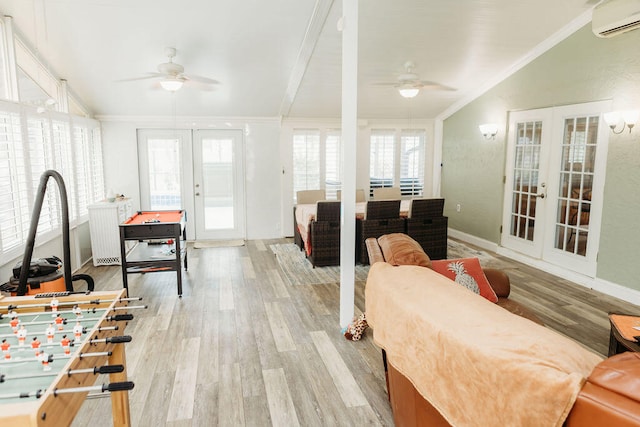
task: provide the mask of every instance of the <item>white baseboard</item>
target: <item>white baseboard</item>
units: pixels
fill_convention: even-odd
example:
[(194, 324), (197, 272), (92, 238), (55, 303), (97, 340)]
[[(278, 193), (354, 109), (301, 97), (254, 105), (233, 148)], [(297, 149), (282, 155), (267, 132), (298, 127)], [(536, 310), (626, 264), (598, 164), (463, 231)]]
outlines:
[(448, 229), (449, 236), (482, 248), (549, 273), (579, 285), (628, 302), (633, 304), (640, 305), (640, 291), (636, 290), (602, 279), (589, 277), (563, 268), (538, 259), (533, 259), (522, 254), (500, 246), (497, 244), (457, 230)]

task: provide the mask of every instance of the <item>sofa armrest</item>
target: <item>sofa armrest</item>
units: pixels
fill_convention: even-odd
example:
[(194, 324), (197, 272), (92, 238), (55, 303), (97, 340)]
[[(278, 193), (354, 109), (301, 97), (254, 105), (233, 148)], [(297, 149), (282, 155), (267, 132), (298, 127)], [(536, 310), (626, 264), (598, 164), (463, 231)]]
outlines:
[(625, 352), (608, 358), (596, 366), (581, 390), (566, 422), (566, 427), (584, 427), (608, 425), (620, 427), (635, 427), (640, 426), (640, 353)]
[(365, 240), (366, 247), (370, 265), (372, 265), (376, 262), (384, 262), (385, 260), (381, 249), (378, 243), (376, 238), (369, 238)]
[(508, 275), (501, 270), (489, 268), (483, 268), (483, 271), (488, 281), (496, 294), (497, 297), (502, 298), (508, 298), (510, 294), (510, 280)]

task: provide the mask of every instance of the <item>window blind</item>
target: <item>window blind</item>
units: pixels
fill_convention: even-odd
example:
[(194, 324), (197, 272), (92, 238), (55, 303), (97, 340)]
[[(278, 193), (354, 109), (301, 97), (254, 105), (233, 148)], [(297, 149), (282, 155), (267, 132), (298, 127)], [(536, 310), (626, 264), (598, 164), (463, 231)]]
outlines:
[(293, 139), (293, 182), (294, 202), (296, 197), (297, 191), (306, 190), (313, 190), (321, 188), (320, 172), (320, 135), (318, 130), (300, 130), (294, 132)]
[(400, 187), (402, 195), (413, 196), (418, 196), (422, 195), (424, 180), (425, 149), (424, 148), (424, 131), (419, 131), (403, 130), (401, 134), (400, 153)]

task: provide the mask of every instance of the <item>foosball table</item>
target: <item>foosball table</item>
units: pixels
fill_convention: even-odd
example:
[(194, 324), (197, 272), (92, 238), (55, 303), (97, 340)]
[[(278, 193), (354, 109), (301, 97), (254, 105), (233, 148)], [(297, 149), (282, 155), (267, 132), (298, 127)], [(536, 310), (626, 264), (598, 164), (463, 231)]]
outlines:
[[(129, 312), (137, 308), (146, 308), (132, 304), (141, 298), (125, 298), (125, 290), (84, 293), (61, 293), (46, 295), (0, 298), (0, 347), (2, 351), (0, 365), (0, 426), (66, 426), (70, 425), (89, 392), (101, 392), (110, 391), (114, 426), (130, 426), (128, 391), (133, 388), (133, 383), (127, 380), (124, 343), (131, 341), (131, 336), (122, 335), (126, 325), (134, 316)], [(99, 374), (109, 374), (109, 384), (94, 385)]]

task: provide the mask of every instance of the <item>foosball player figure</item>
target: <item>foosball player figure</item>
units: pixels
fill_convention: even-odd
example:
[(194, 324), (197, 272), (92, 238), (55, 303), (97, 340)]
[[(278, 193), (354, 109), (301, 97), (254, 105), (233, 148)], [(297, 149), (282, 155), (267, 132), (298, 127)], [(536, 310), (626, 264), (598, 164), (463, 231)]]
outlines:
[(82, 309), (77, 305), (74, 305), (72, 311), (76, 316), (77, 318), (81, 318), (83, 317), (82, 313)]
[(20, 347), (24, 346), (27, 334), (27, 331), (23, 324), (21, 325), (17, 333), (18, 342)]
[(31, 346), (33, 350), (34, 348), (36, 358), (39, 355), (40, 351), (40, 346), (41, 344), (37, 337), (34, 337), (31, 343)]
[(17, 316), (13, 316), (10, 322), (10, 325), (12, 329), (14, 334), (16, 334), (18, 330), (18, 327), (20, 322)]
[(66, 335), (64, 335), (61, 340), (60, 343), (63, 348), (64, 352), (66, 355), (70, 354), (70, 346), (71, 342), (69, 338), (68, 339)]
[(48, 304), (51, 306), (51, 311), (53, 314), (54, 317), (58, 311), (58, 306), (60, 305), (60, 301), (55, 297), (54, 297), (50, 300), (52, 301)]
[(58, 330), (63, 330), (63, 324), (65, 323), (65, 319), (60, 316), (62, 315), (58, 314), (57, 313), (55, 320)]
[(42, 363), (44, 372), (45, 371), (50, 371), (51, 369), (51, 367), (49, 365), (49, 354), (45, 353), (46, 352), (42, 352), (38, 355), (37, 359)]
[(80, 322), (78, 321), (77, 320), (76, 324), (73, 329), (75, 340), (75, 342), (79, 342), (81, 341), (81, 337), (83, 332), (83, 328)]
[(11, 357), (9, 349), (10, 349), (10, 343), (5, 339), (3, 339), (0, 345), (0, 349), (1, 349), (4, 355), (5, 360), (9, 360)]
[(47, 342), (49, 344), (53, 343), (53, 341), (55, 333), (55, 329), (52, 323), (46, 328), (46, 332)]

